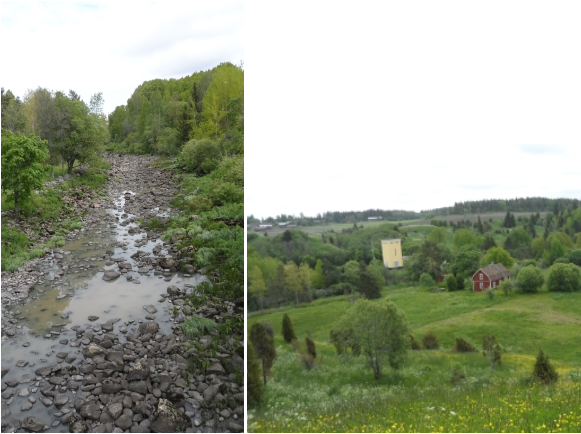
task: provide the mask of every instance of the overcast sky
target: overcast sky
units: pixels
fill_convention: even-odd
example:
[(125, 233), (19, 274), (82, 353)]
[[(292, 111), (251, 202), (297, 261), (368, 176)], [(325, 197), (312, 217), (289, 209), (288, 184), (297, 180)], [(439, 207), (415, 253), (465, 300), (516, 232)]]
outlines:
[(581, 6), (580, 2), (496, 1), (477, 2), (453, 1), (334, 2), (331, 8), (324, 2), (261, 3), (245, 2), (246, 30), (245, 44), (246, 100), (245, 188), (247, 213), (260, 218), (284, 213), (314, 215), (318, 212), (360, 210), (373, 208), (419, 210), (452, 205), (456, 201), (534, 196), (581, 198)]
[(22, 98), (27, 90), (41, 86), (50, 90), (75, 91), (88, 103), (92, 94), (102, 91), (105, 102), (104, 111), (109, 114), (116, 106), (124, 104), (139, 84), (157, 78), (180, 78), (198, 71), (210, 69), (223, 62), (238, 64), (244, 60), (244, 1), (177, 1), (53, 2), (1, 1), (0, 9), (2, 52), (2, 68), (0, 74), (2, 86)]

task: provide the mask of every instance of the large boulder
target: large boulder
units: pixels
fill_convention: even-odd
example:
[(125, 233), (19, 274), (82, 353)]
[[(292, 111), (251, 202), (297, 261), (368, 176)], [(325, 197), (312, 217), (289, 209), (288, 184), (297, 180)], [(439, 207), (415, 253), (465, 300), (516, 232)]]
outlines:
[(159, 324), (156, 322), (146, 322), (140, 324), (138, 330), (141, 335), (149, 333), (152, 335), (155, 335), (159, 329)]
[(145, 380), (150, 374), (149, 366), (145, 365), (138, 361), (133, 367), (129, 368), (127, 375), (127, 380), (130, 381), (141, 380)]
[(92, 358), (98, 355), (106, 354), (106, 350), (102, 347), (93, 343), (82, 349), (82, 353), (85, 358)]
[(191, 428), (191, 423), (189, 418), (182, 413), (168, 400), (160, 398), (157, 408), (151, 419), (152, 421), (150, 428), (155, 432), (163, 432), (168, 433), (172, 432), (185, 431), (185, 428)]
[(163, 258), (159, 259), (158, 264), (160, 266), (163, 268), (168, 269), (174, 268), (178, 266), (178, 262), (174, 259), (170, 257), (168, 258)]

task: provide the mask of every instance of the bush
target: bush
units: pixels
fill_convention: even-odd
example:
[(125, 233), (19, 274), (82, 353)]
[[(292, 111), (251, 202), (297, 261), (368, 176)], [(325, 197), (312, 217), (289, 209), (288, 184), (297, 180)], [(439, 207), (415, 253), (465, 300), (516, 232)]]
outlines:
[(466, 379), (466, 375), (464, 369), (460, 366), (455, 366), (453, 369), (449, 382), (453, 384), (457, 384), (465, 380)]
[(475, 349), (472, 344), (469, 343), (469, 342), (462, 338), (456, 338), (455, 347), (454, 345), (453, 351), (464, 353), (470, 352), (474, 352), (476, 350)]
[(546, 384), (555, 383), (558, 379), (558, 374), (555, 369), (550, 362), (548, 357), (541, 349), (538, 355), (534, 366), (533, 375), (534, 378)]
[(425, 349), (430, 350), (432, 350), (439, 349), (440, 345), (437, 336), (432, 332), (428, 332), (422, 339), (422, 343)]
[(457, 275), (456, 278), (456, 284), (457, 290), (463, 290), (466, 288), (465, 284), (465, 280), (463, 276), (459, 275)]
[(409, 336), (411, 348), (413, 350), (421, 350), (422, 348), (420, 344), (419, 343), (411, 333)]
[(306, 337), (306, 343), (307, 351), (308, 355), (312, 357), (312, 358), (316, 358), (316, 349), (314, 341), (308, 337)]
[(331, 330), (330, 335), (330, 341), (335, 347), (338, 355), (342, 355), (346, 353), (349, 348), (351, 348), (352, 355), (359, 356), (361, 352), (361, 348), (360, 344), (355, 337), (352, 329), (346, 329), (342, 328), (337, 330)]
[(432, 276), (427, 273), (422, 273), (420, 277), (419, 282), (422, 287), (429, 288), (433, 287), (436, 283), (432, 277)]
[(248, 352), (247, 359), (248, 357), (247, 370), (247, 378), (246, 387), (248, 399), (248, 405), (251, 407), (259, 405), (262, 402), (264, 393), (264, 385), (260, 377), (260, 369), (258, 361), (253, 347), (251, 343), (248, 347)]
[(529, 293), (533, 293), (538, 292), (538, 290), (544, 283), (544, 277), (542, 271), (538, 267), (531, 265), (527, 265), (519, 271), (517, 279), (517, 286), (522, 292)]
[(191, 140), (184, 145), (180, 155), (184, 162), (188, 171), (195, 172), (201, 175), (205, 175), (211, 172), (218, 167), (220, 161), (221, 153), (219, 144), (210, 139), (206, 138), (199, 140)]
[(283, 317), (282, 324), (282, 332), (284, 339), (287, 343), (291, 343), (292, 341), (297, 339), (294, 330), (292, 323), (289, 316), (285, 313)]
[(450, 274), (450, 275), (447, 276), (445, 280), (446, 287), (448, 290), (449, 291), (456, 291), (457, 289), (457, 280), (455, 276)]
[(575, 292), (581, 290), (581, 271), (575, 264), (564, 264), (558, 263), (550, 266), (547, 282), (547, 287), (549, 291), (562, 292)]

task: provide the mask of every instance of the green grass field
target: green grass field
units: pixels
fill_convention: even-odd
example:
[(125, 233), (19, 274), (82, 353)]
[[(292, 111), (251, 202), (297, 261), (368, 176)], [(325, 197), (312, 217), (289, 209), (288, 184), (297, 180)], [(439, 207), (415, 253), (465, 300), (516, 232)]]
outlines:
[[(248, 429), (255, 432), (581, 432), (581, 293), (496, 294), (492, 301), (485, 294), (468, 291), (432, 293), (416, 287), (384, 289), (384, 294), (406, 313), (412, 332), (418, 341), (430, 330), (438, 336), (441, 346), (439, 350), (409, 351), (405, 368), (395, 372), (385, 367), (383, 379), (375, 381), (364, 357), (338, 356), (329, 341), (329, 332), (352, 304), (349, 296), (327, 298), (293, 308), (249, 314), (248, 327), (257, 321), (267, 321), (274, 326), (277, 355), (262, 406), (249, 412)], [(309, 332), (318, 347), (315, 369), (309, 371), (300, 364), (300, 356), (282, 339), (281, 326), (284, 312), (290, 316), (300, 343), (305, 348), (305, 338)], [(489, 362), (480, 352), (458, 353), (451, 351), (456, 337), (463, 337), (480, 350), (483, 334), (495, 334), (503, 349), (501, 367), (491, 370)], [(547, 353), (560, 375), (558, 383), (549, 387), (529, 380), (540, 347)], [(454, 370), (462, 372), (466, 378), (454, 382), (450, 381)]]

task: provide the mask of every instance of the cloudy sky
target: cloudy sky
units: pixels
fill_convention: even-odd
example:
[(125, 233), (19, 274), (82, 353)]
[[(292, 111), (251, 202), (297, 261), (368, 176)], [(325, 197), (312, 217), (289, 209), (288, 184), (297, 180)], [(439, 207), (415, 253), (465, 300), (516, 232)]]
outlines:
[(1, 86), (22, 98), (26, 91), (41, 86), (50, 90), (75, 91), (88, 103), (92, 94), (102, 91), (105, 102), (104, 112), (110, 113), (115, 107), (126, 103), (136, 87), (145, 81), (157, 78), (179, 78), (198, 71), (210, 69), (225, 61), (237, 64), (244, 60), (244, 1), (227, 0), (206, 2), (198, 1), (33, 2), (25, 1), (0, 1), (0, 15), (3, 65), (0, 74)]
[(581, 6), (578, 2), (494, 1), (336, 2), (331, 9), (324, 3), (260, 4), (250, 1), (245, 3), (247, 33), (245, 38), (246, 106), (245, 180), (246, 212), (257, 217), (345, 210), (363, 210), (372, 208), (420, 210), (452, 205), (456, 201), (534, 196), (581, 198), (581, 61)]

